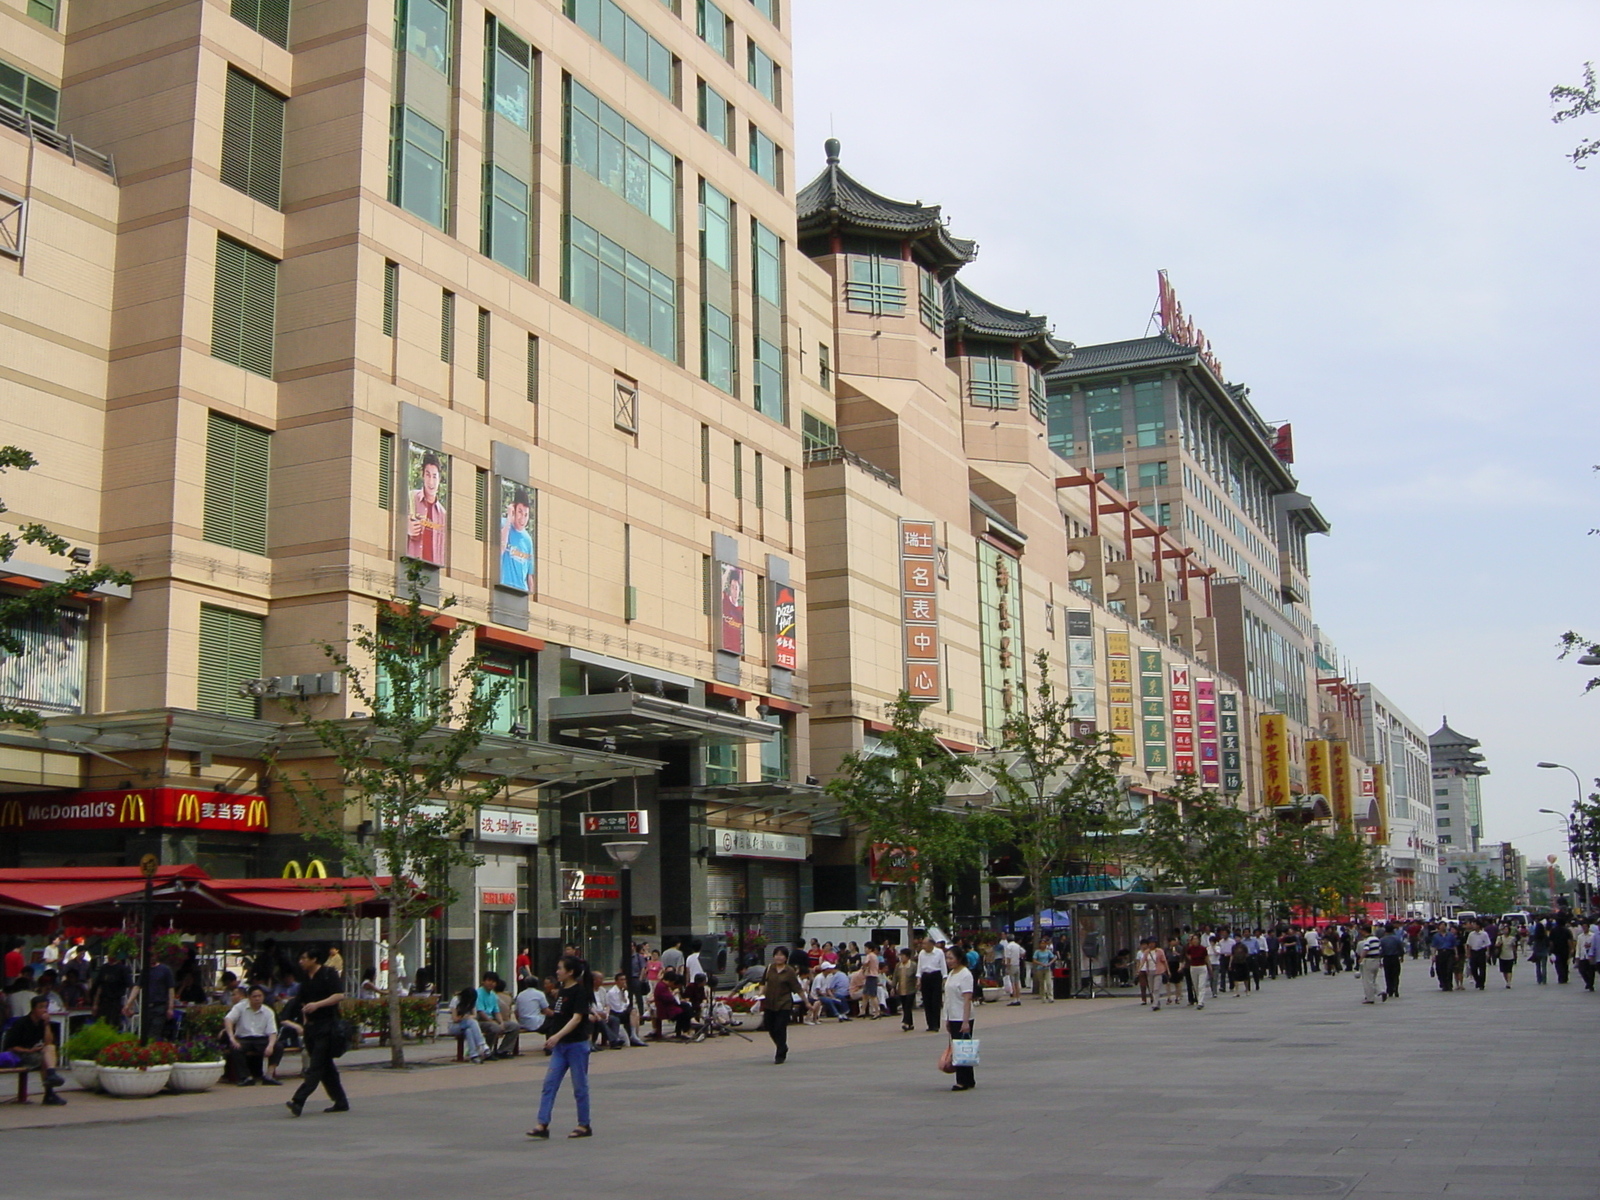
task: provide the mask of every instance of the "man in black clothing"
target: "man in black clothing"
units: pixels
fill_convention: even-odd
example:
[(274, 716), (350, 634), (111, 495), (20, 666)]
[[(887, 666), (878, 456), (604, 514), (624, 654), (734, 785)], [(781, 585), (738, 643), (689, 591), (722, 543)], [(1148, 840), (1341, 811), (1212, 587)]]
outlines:
[(1569, 980), (1569, 967), (1575, 940), (1570, 925), (1565, 917), (1559, 917), (1550, 936), (1550, 948), (1558, 984), (1567, 984)]
[(126, 995), (133, 982), (131, 972), (118, 955), (113, 954), (102, 966), (96, 976), (90, 993), (90, 1007), (94, 1009), (97, 1019), (106, 1021), (121, 1030), (124, 1014), (124, 1006)]
[(57, 1058), (53, 1026), (48, 1017), (48, 999), (44, 995), (32, 999), (29, 1014), (13, 1022), (6, 1030), (0, 1048), (17, 1054), (25, 1069), (39, 1069), (44, 1090), (43, 1105), (58, 1106), (67, 1104), (55, 1091), (65, 1080), (56, 1072)]
[(140, 1014), (140, 1032), (147, 1041), (165, 1039), (175, 1011), (176, 980), (171, 967), (164, 962), (156, 961), (140, 973), (129, 1007)]
[(299, 961), (303, 980), (296, 997), (304, 1028), (304, 1040), (309, 1059), (309, 1065), (300, 1085), (286, 1105), (293, 1117), (299, 1117), (305, 1103), (320, 1085), (324, 1087), (333, 1103), (325, 1112), (331, 1113), (348, 1111), (350, 1106), (343, 1088), (335, 1058), (336, 1041), (343, 1027), (339, 1020), (340, 1002), (345, 998), (340, 973), (326, 965), (327, 951), (319, 946), (311, 946), (302, 951)]

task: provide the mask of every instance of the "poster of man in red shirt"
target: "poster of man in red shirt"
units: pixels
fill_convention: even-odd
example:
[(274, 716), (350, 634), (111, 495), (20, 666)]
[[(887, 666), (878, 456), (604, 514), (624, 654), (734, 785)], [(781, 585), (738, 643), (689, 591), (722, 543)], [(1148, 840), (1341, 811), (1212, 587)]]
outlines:
[(425, 446), (413, 443), (408, 445), (407, 468), (406, 556), (427, 564), (441, 567), (447, 564), (448, 538), (449, 457)]

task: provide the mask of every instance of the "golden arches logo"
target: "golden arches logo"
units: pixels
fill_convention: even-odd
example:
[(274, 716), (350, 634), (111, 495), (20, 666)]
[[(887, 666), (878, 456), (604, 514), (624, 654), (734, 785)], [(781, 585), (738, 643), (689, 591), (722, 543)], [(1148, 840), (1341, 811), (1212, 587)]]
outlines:
[(20, 828), (23, 824), (23, 812), (22, 803), (17, 800), (7, 800), (0, 808), (0, 828), (15, 827)]
[(199, 797), (195, 793), (187, 792), (179, 796), (176, 809), (176, 821), (181, 822), (188, 821), (199, 822), (201, 810)]
[(131, 824), (144, 825), (147, 820), (145, 800), (141, 793), (128, 793), (122, 797), (118, 816), (119, 823), (125, 825)]
[(322, 860), (314, 858), (309, 860), (303, 869), (297, 860), (291, 860), (286, 863), (282, 872), (282, 878), (327, 878), (327, 873), (325, 865)]
[(251, 800), (248, 805), (245, 822), (246, 828), (258, 828), (265, 829), (268, 825), (266, 800), (258, 797)]

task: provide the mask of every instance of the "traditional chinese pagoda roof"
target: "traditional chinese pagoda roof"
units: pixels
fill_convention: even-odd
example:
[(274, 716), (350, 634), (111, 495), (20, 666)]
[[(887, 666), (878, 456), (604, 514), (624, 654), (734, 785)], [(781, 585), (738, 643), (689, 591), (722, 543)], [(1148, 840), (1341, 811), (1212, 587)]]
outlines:
[(1199, 360), (1197, 349), (1178, 344), (1164, 335), (1075, 348), (1070, 360), (1051, 372), (1053, 378), (1070, 378), (1118, 369), (1197, 364)]
[(944, 284), (946, 339), (980, 338), (1012, 342), (1021, 345), (1041, 370), (1048, 370), (1063, 361), (1062, 345), (1070, 349), (1071, 343), (1059, 343), (1049, 335), (1047, 317), (1002, 308), (982, 297), (956, 279), (947, 279)]
[(839, 167), (840, 143), (831, 137), (826, 143), (827, 164), (822, 173), (800, 191), (796, 199), (799, 236), (805, 238), (836, 232), (911, 242), (915, 253), (944, 277), (977, 257), (977, 242), (950, 235), (939, 205), (902, 202), (878, 194), (853, 179)]
[(1449, 767), (1461, 774), (1483, 775), (1490, 772), (1483, 762), (1484, 756), (1475, 750), (1482, 743), (1451, 728), (1445, 717), (1439, 730), (1429, 736), (1430, 758), (1435, 766)]

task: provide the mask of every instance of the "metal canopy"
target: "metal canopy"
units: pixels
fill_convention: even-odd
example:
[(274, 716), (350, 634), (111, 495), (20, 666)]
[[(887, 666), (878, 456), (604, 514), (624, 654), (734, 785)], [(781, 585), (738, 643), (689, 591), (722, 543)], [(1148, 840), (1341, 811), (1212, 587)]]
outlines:
[(718, 811), (739, 810), (757, 816), (770, 816), (779, 821), (801, 818), (836, 817), (839, 811), (838, 802), (819, 785), (794, 783), (786, 781), (752, 781), (735, 783), (713, 784), (663, 791), (663, 799), (683, 798), (717, 806)]
[(655, 696), (628, 692), (618, 692), (553, 698), (548, 702), (552, 734), (594, 741), (607, 740), (623, 743), (693, 742), (700, 745), (726, 745), (773, 742), (780, 729), (763, 721)]

